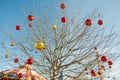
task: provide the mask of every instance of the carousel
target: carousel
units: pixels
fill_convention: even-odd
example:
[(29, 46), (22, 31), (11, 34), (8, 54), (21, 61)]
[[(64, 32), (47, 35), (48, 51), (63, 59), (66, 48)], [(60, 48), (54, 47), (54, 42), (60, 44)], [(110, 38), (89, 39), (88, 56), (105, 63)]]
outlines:
[(45, 78), (35, 71), (31, 65), (27, 65), (27, 64), (23, 66), (21, 66), (18, 68), (12, 70), (8, 70), (0, 72), (0, 80), (47, 80)]

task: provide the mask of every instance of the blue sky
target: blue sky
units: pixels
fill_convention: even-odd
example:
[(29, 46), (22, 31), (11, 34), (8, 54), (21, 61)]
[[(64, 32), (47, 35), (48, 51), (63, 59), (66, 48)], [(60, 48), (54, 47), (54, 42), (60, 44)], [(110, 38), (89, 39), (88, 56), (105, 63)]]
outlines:
[[(27, 9), (27, 14), (32, 13), (34, 13), (31, 11), (34, 11), (32, 7), (37, 7), (41, 5), (42, 5), (44, 10), (45, 9), (47, 8), (44, 6), (48, 5), (51, 8), (53, 12), (52, 15), (50, 12), (50, 15), (54, 16), (55, 13), (54, 10), (58, 9), (59, 12), (59, 3), (60, 4), (62, 0), (0, 0), (0, 41), (4, 41), (5, 39), (7, 42), (5, 35), (3, 33), (4, 31), (12, 33), (13, 35), (17, 32), (15, 30), (15, 26), (22, 23), (22, 22), (26, 21), (25, 17), (26, 17), (23, 11), (25, 10), (23, 9)], [(119, 33), (120, 27), (120, 8), (119, 10), (120, 4), (120, 0), (63, 0), (66, 4), (69, 11), (72, 8), (76, 10), (74, 11), (80, 11), (80, 15), (82, 15), (84, 16), (88, 14), (89, 13), (90, 13), (95, 10), (99, 10), (103, 15), (104, 25), (108, 27), (112, 27), (114, 24), (115, 28), (114, 28), (116, 32), (117, 33), (119, 38), (120, 38), (120, 31)], [(1, 50), (0, 52), (3, 53), (5, 52), (1, 49), (0, 49)], [(117, 66), (118, 66), (117, 64), (120, 64), (120, 62), (117, 62), (116, 65)], [(27, 26), (21, 25), (25, 27)], [(5, 42), (6, 44), (8, 43), (6, 42)], [(58, 7), (55, 6), (57, 6), (58, 4)], [(116, 50), (117, 52), (117, 49)], [(119, 70), (120, 72), (120, 69)]]

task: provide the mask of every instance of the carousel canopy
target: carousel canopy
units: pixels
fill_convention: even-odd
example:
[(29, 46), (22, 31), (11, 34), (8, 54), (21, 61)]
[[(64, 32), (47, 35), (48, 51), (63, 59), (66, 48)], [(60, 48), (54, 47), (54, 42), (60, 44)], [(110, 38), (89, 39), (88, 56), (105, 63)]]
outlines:
[[(36, 72), (31, 66), (26, 64), (27, 65), (21, 66), (18, 68), (12, 70), (8, 70), (6, 71), (0, 72), (0, 80), (42, 80), (46, 80), (43, 76)], [(4, 78), (6, 79), (3, 79)], [(9, 78), (10, 79), (8, 79), (8, 78)]]

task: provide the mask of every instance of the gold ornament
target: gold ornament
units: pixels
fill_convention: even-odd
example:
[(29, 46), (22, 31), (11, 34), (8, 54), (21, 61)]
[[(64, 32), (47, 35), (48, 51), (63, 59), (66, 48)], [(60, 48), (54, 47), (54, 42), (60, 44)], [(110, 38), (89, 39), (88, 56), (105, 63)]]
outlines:
[(10, 57), (9, 54), (5, 54), (5, 58), (9, 58)]
[(56, 30), (57, 26), (54, 24), (52, 27), (53, 30)]
[(39, 42), (35, 44), (35, 48), (38, 50), (44, 50), (45, 48), (44, 43), (43, 42)]
[(11, 41), (10, 46), (14, 46), (15, 44), (16, 43), (12, 42)]
[(31, 78), (32, 77), (28, 76), (27, 75), (26, 80), (31, 80)]

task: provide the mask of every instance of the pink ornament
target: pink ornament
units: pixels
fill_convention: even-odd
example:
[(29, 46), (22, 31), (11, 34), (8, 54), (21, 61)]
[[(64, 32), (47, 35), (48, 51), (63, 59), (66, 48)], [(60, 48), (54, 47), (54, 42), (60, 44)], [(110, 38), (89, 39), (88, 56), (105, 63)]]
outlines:
[(113, 64), (112, 61), (108, 61), (108, 65), (112, 65)]
[(63, 3), (61, 3), (60, 7), (61, 9), (65, 9), (66, 7), (67, 6)]

